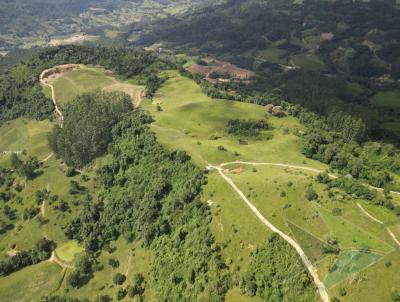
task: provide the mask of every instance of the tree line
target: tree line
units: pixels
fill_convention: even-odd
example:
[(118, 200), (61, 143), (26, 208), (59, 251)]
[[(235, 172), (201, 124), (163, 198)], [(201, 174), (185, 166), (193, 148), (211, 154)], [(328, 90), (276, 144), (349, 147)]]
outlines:
[(0, 125), (7, 121), (24, 116), (30, 118), (42, 120), (51, 117), (54, 107), (52, 102), (43, 93), (39, 80), (39, 76), (43, 70), (62, 64), (85, 64), (100, 65), (112, 71), (118, 76), (125, 78), (140, 75), (146, 78), (157, 73), (157, 71), (164, 69), (171, 69), (176, 67), (178, 59), (168, 55), (160, 55), (150, 52), (138, 49), (128, 48), (120, 48), (85, 46), (77, 46), (69, 45), (44, 49), (34, 54), (28, 59), (20, 61), (0, 75)]

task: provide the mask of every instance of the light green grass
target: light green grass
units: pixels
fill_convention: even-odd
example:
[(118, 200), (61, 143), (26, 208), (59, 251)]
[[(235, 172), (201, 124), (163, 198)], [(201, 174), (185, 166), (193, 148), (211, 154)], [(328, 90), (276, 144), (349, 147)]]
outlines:
[(20, 118), (6, 123), (0, 127), (0, 165), (6, 165), (10, 156), (10, 152), (20, 152), (26, 149), (28, 155), (35, 156), (40, 160), (41, 160), (48, 156), (51, 152), (47, 140), (47, 134), (54, 125), (48, 121), (40, 121), (24, 119)]
[(377, 92), (371, 99), (371, 104), (380, 107), (396, 108), (400, 108), (400, 90), (392, 90), (394, 91)]
[[(146, 100), (143, 104), (143, 108), (151, 113), (156, 120), (151, 126), (161, 143), (171, 148), (185, 150), (190, 154), (197, 165), (205, 167), (207, 161), (213, 163), (219, 163), (236, 160), (266, 161), (271, 162), (298, 163), (306, 160), (301, 154), (300, 139), (293, 134), (283, 135), (281, 131), (283, 127), (287, 127), (292, 134), (296, 128), (303, 128), (294, 117), (288, 117), (281, 119), (266, 114), (265, 108), (259, 105), (223, 100), (212, 99), (202, 93), (200, 87), (191, 80), (181, 76), (176, 72), (169, 72), (169, 79), (159, 92), (153, 103)], [(267, 118), (274, 128), (273, 133), (274, 137), (271, 141), (248, 139), (248, 145), (240, 145), (238, 139), (226, 133), (226, 124), (231, 119), (262, 119)], [(310, 166), (325, 169), (326, 166), (316, 161), (307, 160)], [(219, 140), (209, 140), (209, 136), (213, 134), (220, 136)], [(161, 103), (162, 111), (157, 113), (155, 104)], [(227, 152), (217, 151), (217, 147), (221, 145), (226, 148)], [(233, 152), (238, 152), (241, 156), (235, 156)]]
[(55, 249), (55, 252), (57, 256), (61, 261), (69, 263), (73, 261), (76, 256), (84, 251), (84, 249), (76, 240), (72, 240)]
[(345, 251), (340, 254), (331, 271), (325, 279), (323, 284), (328, 288), (329, 288), (335, 285), (348, 278), (354, 274), (371, 265), (379, 260), (383, 256), (373, 253), (369, 252), (355, 251)]
[(40, 301), (41, 297), (49, 294), (58, 288), (60, 282), (63, 276), (61, 269), (58, 265), (48, 262), (41, 262), (41, 263), (27, 267), (6, 277), (0, 278), (0, 301), (5, 302), (18, 301), (22, 302), (35, 301)]
[(338, 216), (334, 216), (332, 213), (320, 206), (316, 206), (321, 216), (329, 227), (331, 228), (332, 232), (337, 238), (340, 246), (344, 249), (367, 248), (375, 252), (383, 253), (387, 253), (393, 250), (394, 248), (380, 239), (361, 229), (352, 223), (347, 220), (343, 218)]
[(61, 104), (61, 105), (71, 101), (79, 95), (97, 90), (116, 91), (121, 91), (126, 93), (131, 96), (133, 102), (136, 102), (137, 93), (143, 90), (143, 86), (134, 85), (126, 81), (124, 82), (118, 79), (101, 67), (81, 66), (81, 68), (76, 70), (66, 72), (56, 79), (53, 84), (55, 91), (55, 96), (57, 103)]
[(298, 55), (294, 57), (293, 58), (293, 62), (298, 66), (304, 69), (311, 71), (322, 71), (325, 69), (325, 65), (322, 60), (317, 57), (316, 55), (312, 54), (310, 55)]
[(268, 237), (271, 233), (256, 217), (237, 194), (217, 173), (213, 172), (208, 176), (208, 183), (205, 187), (203, 193), (203, 201), (208, 201), (212, 209), (213, 217), (210, 227), (214, 235), (217, 242), (226, 246), (222, 251), (224, 257), (232, 261), (231, 267), (240, 266), (241, 270), (245, 270), (249, 264), (251, 259), (251, 253), (255, 250), (257, 246), (265, 242)]
[[(355, 275), (354, 277), (358, 277), (358, 281), (352, 281), (353, 277), (348, 280), (337, 285), (329, 290), (330, 295), (339, 297), (338, 291), (342, 286), (347, 290), (347, 295), (339, 299), (344, 302), (364, 301), (368, 302), (383, 301), (391, 301), (390, 296), (391, 292), (396, 289), (400, 290), (400, 274), (398, 273), (400, 270), (400, 253), (397, 251), (388, 255), (373, 265), (365, 269), (361, 272)], [(387, 263), (392, 264), (387, 268)]]
[[(116, 248), (114, 252), (110, 253), (103, 251), (102, 252), (98, 259), (100, 265), (104, 267), (103, 269), (95, 272), (93, 278), (85, 285), (78, 289), (68, 289), (68, 296), (81, 299), (86, 298), (93, 300), (102, 295), (108, 295), (114, 298), (119, 287), (114, 285), (113, 278), (116, 273), (126, 274), (127, 270), (128, 272), (127, 278), (124, 284), (124, 287), (133, 284), (134, 274), (141, 273), (145, 277), (147, 284), (149, 281), (149, 272), (152, 256), (151, 252), (140, 247), (140, 244), (127, 243), (124, 239), (120, 238), (111, 245)], [(145, 296), (145, 301), (154, 301), (154, 294), (152, 290), (146, 287)], [(111, 257), (119, 261), (119, 267), (115, 268), (111, 267), (108, 262)], [(68, 287), (64, 281), (58, 293), (58, 295), (62, 294)], [(130, 254), (131, 256), (131, 261), (129, 262)], [(129, 301), (127, 297), (124, 301)], [(71, 273), (70, 269), (67, 273)]]

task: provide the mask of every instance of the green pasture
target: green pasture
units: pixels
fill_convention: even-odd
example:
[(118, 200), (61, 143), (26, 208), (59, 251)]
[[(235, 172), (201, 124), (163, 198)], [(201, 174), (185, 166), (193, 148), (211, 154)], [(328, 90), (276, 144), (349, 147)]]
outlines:
[[(340, 301), (346, 302), (363, 301), (369, 302), (382, 301), (391, 301), (390, 296), (391, 292), (396, 289), (400, 290), (400, 274), (398, 273), (400, 269), (400, 252), (395, 251), (382, 258), (377, 262), (364, 268), (363, 270), (350, 276), (347, 280), (336, 285), (329, 290), (330, 295), (340, 297)], [(340, 296), (339, 293), (340, 288), (346, 288), (347, 293), (344, 297)]]
[(71, 240), (56, 249), (55, 252), (57, 256), (61, 261), (69, 263), (73, 261), (78, 254), (83, 252), (84, 248), (75, 240)]
[(53, 125), (49, 120), (39, 121), (20, 118), (6, 123), (0, 127), (0, 165), (8, 164), (8, 160), (11, 152), (15, 152), (20, 153), (25, 150), (28, 155), (35, 156), (40, 160), (46, 158), (51, 152), (47, 140), (47, 134), (53, 126)]
[(114, 76), (102, 67), (82, 66), (80, 69), (66, 72), (54, 80), (55, 97), (57, 102), (62, 105), (74, 99), (79, 95), (96, 90), (117, 91), (121, 91), (126, 93), (131, 96), (133, 101), (136, 101), (137, 93), (143, 90), (143, 87), (130, 84), (131, 83), (121, 81)]
[(362, 230), (353, 223), (339, 216), (335, 216), (328, 210), (320, 206), (316, 206), (321, 216), (325, 222), (330, 228), (332, 232), (337, 238), (340, 245), (342, 249), (369, 249), (372, 251), (380, 253), (387, 253), (392, 251), (394, 247), (386, 243), (380, 238), (376, 237), (366, 230)]
[(314, 54), (310, 54), (306, 55), (302, 54), (303, 55), (298, 55), (293, 57), (293, 61), (295, 65), (300, 67), (306, 70), (313, 71), (317, 71), (321, 72), (325, 69), (325, 65), (323, 61), (317, 56)]
[(40, 301), (42, 296), (48, 295), (54, 291), (57, 290), (63, 277), (62, 269), (58, 265), (48, 262), (41, 262), (41, 263), (27, 267), (6, 277), (0, 277), (0, 301), (5, 302), (18, 301), (23, 302)]
[(371, 99), (371, 104), (378, 107), (396, 108), (400, 108), (400, 90), (394, 90), (392, 91), (377, 92)]
[[(153, 115), (155, 122), (151, 125), (152, 129), (157, 135), (159, 141), (168, 147), (187, 151), (197, 165), (205, 167), (207, 161), (214, 164), (238, 160), (292, 163), (297, 164), (307, 160), (306, 164), (318, 168), (325, 169), (326, 166), (316, 161), (308, 160), (301, 154), (300, 139), (292, 133), (302, 128), (297, 119), (290, 117), (280, 119), (267, 114), (264, 107), (258, 105), (210, 98), (202, 93), (200, 87), (193, 81), (178, 74), (174, 71), (168, 73), (169, 79), (159, 91), (158, 95), (153, 102), (147, 101), (142, 102), (142, 107)], [(273, 135), (272, 140), (244, 139), (248, 145), (239, 144), (239, 137), (226, 134), (226, 124), (231, 119), (250, 119), (257, 120), (266, 118), (273, 127), (273, 130), (265, 132)], [(227, 151), (218, 151), (218, 146), (223, 146)], [(287, 128), (289, 134), (282, 134), (283, 128)], [(156, 111), (156, 104), (160, 104), (161, 111)], [(210, 139), (211, 134), (219, 138), (215, 140)]]
[[(112, 280), (116, 273), (120, 273), (126, 275), (127, 278), (123, 285), (125, 287), (133, 283), (134, 277), (135, 274), (140, 273), (145, 277), (147, 284), (149, 281), (149, 270), (152, 257), (151, 252), (140, 247), (139, 243), (134, 244), (127, 242), (121, 238), (112, 244), (112, 252), (102, 251), (102, 252), (98, 259), (99, 264), (104, 268), (95, 272), (93, 277), (89, 282), (78, 289), (72, 289), (67, 286), (65, 282), (61, 285), (60, 290), (56, 293), (61, 294), (67, 290), (70, 297), (82, 299), (85, 298), (93, 300), (102, 295), (108, 295), (114, 298), (120, 286), (116, 286)], [(154, 292), (146, 287), (145, 296), (145, 301), (154, 301)], [(111, 258), (116, 260), (120, 263), (116, 269), (109, 265), (109, 260)], [(69, 269), (67, 273), (68, 274), (72, 271)], [(129, 301), (127, 297), (124, 301)]]

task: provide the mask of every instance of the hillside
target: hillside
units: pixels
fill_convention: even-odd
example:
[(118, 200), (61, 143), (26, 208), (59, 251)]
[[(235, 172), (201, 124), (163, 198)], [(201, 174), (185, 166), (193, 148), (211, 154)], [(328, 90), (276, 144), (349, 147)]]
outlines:
[(134, 0), (103, 0), (99, 1), (89, 0), (75, 0), (71, 1), (63, 0), (50, 1), (46, 0), (20, 1), (22, 0), (11, 1), (1, 0), (0, 5), (0, 57), (17, 49), (26, 49), (39, 46), (55, 45), (99, 41), (106, 43), (111, 39), (116, 39), (126, 26), (138, 23), (143, 23), (185, 12), (208, 2), (203, 0), (173, 0), (152, 1)]
[(399, 31), (400, 9), (396, 1), (265, 1), (249, 0), (251, 1), (232, 1), (214, 8), (207, 8), (180, 16), (165, 19), (157, 23), (138, 41), (139, 45), (149, 45), (155, 43), (163, 43), (164, 47), (199, 55), (209, 54), (257, 72), (259, 83), (251, 89), (277, 94), (292, 102), (301, 104), (320, 114), (328, 114), (333, 108), (339, 108), (363, 119), (371, 136), (378, 139), (387, 139), (395, 142), (399, 142), (399, 96), (400, 62), (397, 55), (400, 51)]
[[(396, 301), (399, 293), (400, 199), (399, 150), (392, 145), (358, 141), (357, 132), (332, 130), (332, 124), (304, 108), (281, 100), (279, 105), (254, 103), (209, 96), (205, 93), (219, 82), (196, 79), (182, 67), (191, 57), (160, 54), (140, 50), (64, 46), (45, 50), (30, 60), (18, 63), (2, 77), (2, 86), (20, 94), (1, 94), (13, 107), (3, 106), (0, 132), (0, 301), (176, 301), (320, 301)], [(324, 154), (313, 155), (315, 140), (335, 136)], [(33, 92), (40, 96), (48, 111), (32, 112)], [(218, 61), (215, 65), (242, 75), (244, 70)], [(138, 101), (136, 91), (145, 91), (146, 97)], [(336, 122), (344, 116), (338, 113)], [(331, 162), (324, 161), (329, 154)]]

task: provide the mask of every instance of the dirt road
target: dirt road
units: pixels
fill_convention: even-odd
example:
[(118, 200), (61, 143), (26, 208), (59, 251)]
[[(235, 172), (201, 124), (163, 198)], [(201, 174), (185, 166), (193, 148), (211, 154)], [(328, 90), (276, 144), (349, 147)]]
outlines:
[(388, 233), (391, 237), (396, 243), (400, 248), (400, 242), (394, 234), (385, 224), (385, 223), (373, 216), (364, 209), (361, 205), (362, 204), (357, 203), (357, 205), (365, 215), (369, 217), (371, 219), (380, 224), (384, 225)]
[(56, 102), (54, 86), (48, 82), (46, 80), (44, 77), (51, 69), (47, 69), (42, 72), (40, 76), (40, 80), (41, 84), (45, 85), (49, 87), (50, 87), (52, 95), (52, 100), (55, 107), (55, 112), (57, 116), (59, 116), (62, 128), (64, 121), (64, 117), (58, 106), (57, 102)]
[(216, 170), (224, 179), (236, 192), (247, 205), (260, 221), (272, 231), (276, 233), (291, 245), (297, 252), (300, 256), (304, 264), (312, 277), (315, 284), (317, 288), (322, 301), (325, 302), (329, 302), (329, 297), (324, 285), (319, 278), (316, 268), (312, 264), (305, 253), (297, 242), (293, 239), (281, 231), (266, 219), (258, 210), (247, 198), (244, 194), (235, 184), (231, 179), (224, 174), (222, 166), (214, 166), (210, 165), (206, 168), (209, 170)]
[[(321, 173), (325, 172), (325, 171), (318, 169), (305, 166), (301, 166), (288, 164), (280, 163), (258, 162), (257, 162), (235, 161), (234, 162), (230, 162), (224, 163), (218, 166), (223, 167), (230, 165), (239, 164), (247, 165), (260, 166), (274, 166), (298, 169), (309, 171), (315, 173)], [(384, 189), (376, 187), (366, 184), (365, 184), (368, 188), (376, 190), (380, 192), (384, 191), (382, 190)], [(336, 179), (339, 177), (335, 175), (333, 175), (335, 174), (327, 173), (330, 178)], [(400, 196), (400, 192), (394, 191), (390, 191), (391, 194), (394, 194)]]

